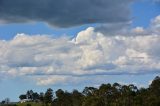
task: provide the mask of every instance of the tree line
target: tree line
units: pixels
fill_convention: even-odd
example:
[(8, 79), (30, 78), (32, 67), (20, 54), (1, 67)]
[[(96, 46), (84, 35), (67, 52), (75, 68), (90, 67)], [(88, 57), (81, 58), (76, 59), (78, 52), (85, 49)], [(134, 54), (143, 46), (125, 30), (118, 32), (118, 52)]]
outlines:
[(160, 106), (160, 78), (158, 75), (152, 82), (149, 86), (148, 88), (136, 88), (138, 87), (132, 84), (128, 85), (122, 85), (118, 83), (110, 84), (111, 83), (106, 84), (102, 84), (99, 88), (91, 87), (85, 87), (83, 91), (81, 92), (77, 91), (79, 90), (74, 90), (71, 92), (61, 90), (63, 89), (58, 89), (57, 91), (53, 92), (54, 91), (50, 88), (44, 93), (42, 92), (38, 94), (37, 92), (33, 92), (32, 90), (26, 91), (28, 92), (24, 95), (20, 95), (19, 97), (21, 100), (24, 99), (29, 99), (33, 101), (34, 102), (41, 102), (43, 106)]

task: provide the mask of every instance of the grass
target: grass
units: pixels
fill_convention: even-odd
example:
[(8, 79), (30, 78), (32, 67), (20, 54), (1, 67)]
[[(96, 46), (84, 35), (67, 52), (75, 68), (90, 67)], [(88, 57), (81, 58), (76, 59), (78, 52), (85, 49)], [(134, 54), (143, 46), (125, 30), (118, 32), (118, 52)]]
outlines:
[(24, 103), (18, 103), (17, 106), (45, 106), (41, 103), (31, 102), (28, 102)]

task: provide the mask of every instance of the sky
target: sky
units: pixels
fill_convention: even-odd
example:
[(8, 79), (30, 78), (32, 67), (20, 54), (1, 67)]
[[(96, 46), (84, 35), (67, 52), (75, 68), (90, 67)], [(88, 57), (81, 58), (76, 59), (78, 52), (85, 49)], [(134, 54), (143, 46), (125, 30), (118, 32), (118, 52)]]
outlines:
[(86, 86), (92, 86), (97, 87), (103, 83), (112, 83), (117, 82), (121, 84), (134, 84), (139, 87), (147, 87), (155, 77), (159, 75), (160, 71), (160, 48), (159, 44), (160, 40), (160, 0), (124, 0), (120, 2), (119, 0), (42, 0), (13, 0), (0, 0), (0, 101), (8, 97), (13, 101), (19, 101), (19, 95), (26, 93), (26, 91), (31, 89), (37, 92), (45, 92), (47, 88), (52, 88), (54, 91), (60, 88), (66, 90), (71, 91), (74, 89), (82, 90)]

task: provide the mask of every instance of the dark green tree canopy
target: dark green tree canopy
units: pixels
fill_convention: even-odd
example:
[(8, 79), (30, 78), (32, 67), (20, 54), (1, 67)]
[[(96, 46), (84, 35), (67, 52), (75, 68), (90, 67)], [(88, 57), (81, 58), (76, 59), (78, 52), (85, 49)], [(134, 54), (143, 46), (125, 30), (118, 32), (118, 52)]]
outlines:
[(63, 89), (58, 89), (54, 94), (52, 89), (50, 87), (45, 93), (41, 92), (39, 95), (37, 92), (33, 92), (32, 90), (27, 91), (26, 95), (23, 94), (18, 97), (21, 99), (30, 98), (33, 100), (38, 99), (43, 105), (44, 106), (160, 106), (160, 78), (158, 75), (152, 82), (149, 86), (149, 88), (139, 88), (133, 84), (126, 85), (122, 85), (118, 83), (110, 84), (101, 84), (99, 88), (91, 87), (85, 87), (83, 91), (81, 92), (77, 91), (79, 90), (74, 90), (71, 92), (61, 90)]

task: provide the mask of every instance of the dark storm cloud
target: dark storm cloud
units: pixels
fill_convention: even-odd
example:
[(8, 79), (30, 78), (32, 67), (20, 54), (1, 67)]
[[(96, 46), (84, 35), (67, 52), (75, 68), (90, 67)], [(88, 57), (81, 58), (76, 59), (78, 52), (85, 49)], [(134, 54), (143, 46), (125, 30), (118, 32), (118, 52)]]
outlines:
[(0, 0), (0, 22), (9, 23), (17, 23), (34, 22), (41, 21), (53, 26), (60, 27), (70, 27), (75, 26), (92, 23), (113, 23), (126, 22), (130, 20), (130, 15), (129, 17), (130, 11), (129, 6), (132, 1), (133, 0), (82, 0)]

